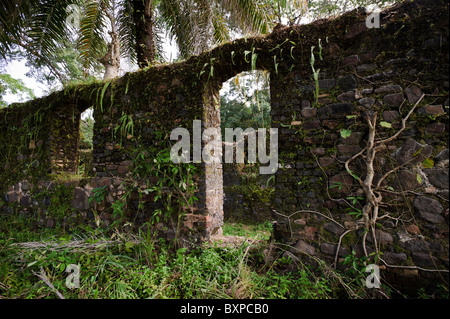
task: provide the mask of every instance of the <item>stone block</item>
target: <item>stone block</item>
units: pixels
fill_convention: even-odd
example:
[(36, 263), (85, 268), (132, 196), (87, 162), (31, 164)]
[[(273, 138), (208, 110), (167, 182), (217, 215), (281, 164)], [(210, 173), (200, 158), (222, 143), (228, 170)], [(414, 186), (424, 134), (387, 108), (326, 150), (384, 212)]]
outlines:
[(385, 104), (389, 106), (399, 106), (403, 103), (404, 99), (403, 93), (393, 93), (395, 94), (391, 94), (385, 95), (383, 99), (384, 103)]
[(356, 66), (356, 71), (359, 73), (364, 72), (368, 72), (373, 70), (376, 69), (376, 65), (372, 64), (363, 64)]
[(420, 235), (420, 230), (418, 226), (414, 224), (411, 224), (405, 227), (405, 228), (407, 232), (413, 235)]
[(121, 166), (123, 165), (119, 166), (117, 172), (119, 173), (117, 174), (123, 175), (127, 173), (128, 171), (128, 166)]
[(326, 106), (322, 107), (318, 109), (318, 116), (322, 118), (329, 116), (340, 115), (349, 115), (354, 111), (354, 107), (353, 104), (349, 103), (337, 103), (333, 104), (330, 104)]
[(449, 189), (449, 170), (447, 169), (426, 169), (424, 171), (427, 176), (430, 183), (434, 186), (441, 189)]
[(89, 209), (89, 195), (86, 190), (80, 187), (76, 187), (74, 190), (73, 194), (72, 205), (75, 209), (80, 209), (82, 210)]
[(290, 249), (291, 252), (298, 255), (304, 254), (312, 256), (314, 256), (318, 253), (316, 253), (316, 248), (313, 246), (307, 243), (303, 240), (298, 240), (296, 244)]
[(316, 130), (321, 129), (320, 121), (318, 120), (312, 120), (303, 123), (303, 129), (306, 130)]
[(312, 154), (316, 155), (317, 156), (321, 156), (325, 155), (325, 149), (320, 147), (318, 148), (312, 148), (311, 150)]
[(30, 195), (26, 194), (24, 195), (22, 195), (20, 199), (20, 205), (26, 207), (30, 206)]
[(315, 117), (317, 114), (317, 108), (312, 108), (308, 107), (310, 108), (303, 108), (301, 111), (301, 115), (306, 118), (308, 118)]
[(414, 190), (420, 187), (420, 185), (417, 179), (417, 174), (409, 171), (407, 170), (402, 170), (397, 173), (396, 178), (393, 183), (393, 188), (398, 191), (409, 191)]
[(10, 203), (18, 202), (19, 198), (19, 194), (18, 193), (14, 191), (11, 191), (7, 193), (7, 200), (8, 198), (7, 202)]
[(421, 97), (423, 93), (421, 89), (419, 87), (415, 86), (411, 86), (411, 87), (405, 89), (405, 93), (407, 97), (409, 103), (413, 104), (417, 102), (420, 97)]
[(439, 259), (426, 252), (412, 252), (411, 255), (413, 261), (415, 265), (420, 267), (427, 268), (431, 268), (435, 269), (437, 265), (441, 264), (440, 263)]
[(423, 107), (422, 107), (417, 110), (417, 113), (423, 115), (437, 116), (444, 115), (445, 113), (445, 112), (442, 105), (427, 105)]
[(358, 55), (350, 55), (352, 56), (348, 56), (342, 60), (343, 67), (344, 66), (353, 66), (358, 64), (359, 62), (360, 64), (360, 59)]
[(358, 104), (366, 108), (371, 108), (375, 103), (375, 99), (367, 97), (365, 98), (363, 98), (358, 101)]
[[(350, 136), (346, 138), (345, 139), (341, 137), (340, 139), (340, 143), (344, 144), (353, 145), (359, 144), (363, 137), (365, 133), (363, 132), (352, 132)], [(360, 151), (359, 147), (355, 149), (359, 149), (358, 152)]]
[(423, 145), (419, 143), (413, 139), (407, 139), (403, 144), (394, 154), (394, 158), (396, 159), (399, 164), (403, 164), (409, 161), (411, 165), (416, 164), (423, 161), (432, 155), (433, 149), (430, 145)]
[(323, 226), (325, 230), (326, 230), (337, 236), (343, 235), (341, 234), (345, 232), (345, 229), (342, 227), (336, 224), (337, 223), (329, 222), (331, 223), (327, 223)]
[(339, 144), (338, 143), (337, 148), (338, 153), (343, 154), (355, 155), (356, 154), (361, 151), (361, 147), (357, 145), (345, 144)]
[(403, 91), (402, 87), (398, 85), (385, 85), (375, 89), (374, 93), (375, 92), (376, 94), (381, 93), (399, 93)]
[[(393, 243), (394, 239), (392, 235), (386, 232), (380, 230), (376, 230), (375, 233), (377, 244), (388, 244)], [(373, 243), (373, 237), (371, 232), (368, 233), (367, 240), (368, 242)]]
[(388, 264), (395, 265), (402, 264), (400, 263), (406, 262), (407, 258), (407, 255), (404, 253), (385, 252), (384, 252), (383, 254), (383, 258)]
[(382, 119), (387, 122), (391, 123), (393, 122), (400, 117), (400, 115), (398, 111), (394, 110), (390, 110), (388, 111), (384, 111), (382, 114)]
[[(337, 251), (337, 244), (325, 243), (324, 243), (320, 245), (320, 251), (326, 255), (335, 256)], [(349, 254), (349, 252), (347, 248), (342, 246), (339, 249), (338, 256), (341, 257), (345, 256)]]
[(441, 215), (443, 208), (441, 204), (436, 200), (432, 198), (424, 196), (416, 196), (413, 202), (415, 208), (417, 213), (417, 216), (429, 222), (434, 224), (443, 223), (445, 218)]
[(445, 124), (443, 123), (432, 123), (428, 125), (427, 125), (425, 129), (425, 132), (433, 136), (437, 136), (443, 134), (445, 131)]
[(347, 92), (340, 94), (337, 98), (338, 101), (343, 102), (351, 102), (355, 101), (355, 92), (353, 91), (347, 91)]
[(318, 81), (319, 85), (319, 88), (323, 90), (328, 90), (334, 87), (335, 85), (335, 79), (333, 78), (329, 78), (331, 79), (322, 79)]
[(350, 74), (341, 78), (337, 81), (337, 85), (344, 91), (349, 91), (354, 89), (357, 88), (358, 84), (357, 80), (356, 79), (353, 75)]
[(335, 159), (330, 157), (321, 157), (318, 159), (320, 166), (325, 167), (329, 166), (335, 163)]
[(334, 130), (339, 124), (339, 122), (334, 120), (330, 120), (326, 119), (327, 120), (323, 120), (322, 123), (323, 126), (332, 130)]

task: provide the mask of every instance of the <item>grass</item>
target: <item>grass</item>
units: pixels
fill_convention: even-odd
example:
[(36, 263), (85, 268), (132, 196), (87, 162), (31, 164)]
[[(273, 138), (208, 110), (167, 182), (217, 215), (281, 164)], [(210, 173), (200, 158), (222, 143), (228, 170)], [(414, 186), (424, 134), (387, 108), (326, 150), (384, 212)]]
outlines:
[(238, 222), (229, 222), (224, 224), (222, 228), (224, 236), (238, 236), (265, 241), (268, 241), (270, 238), (272, 230), (272, 225), (269, 221), (263, 222), (265, 223), (255, 225), (251, 224), (246, 224)]
[[(47, 229), (33, 228), (30, 218), (17, 217), (15, 219), (0, 217), (0, 298), (58, 298), (56, 293), (36, 275), (43, 273), (58, 292), (66, 298), (82, 299), (89, 298), (128, 298), (132, 299), (145, 298), (330, 298), (334, 295), (327, 282), (317, 277), (305, 267), (298, 267), (286, 258), (279, 256), (271, 263), (265, 262), (264, 251), (266, 244), (255, 245), (251, 247), (245, 243), (238, 247), (222, 247), (212, 244), (188, 250), (184, 248), (177, 249), (162, 240), (142, 231), (138, 234), (110, 232), (81, 225), (70, 233), (64, 233), (61, 228)], [(262, 239), (268, 236), (268, 225), (256, 226), (231, 224), (224, 227), (229, 232), (237, 235), (254, 236)], [(80, 287), (72, 290), (65, 286), (69, 275), (65, 269), (72, 264), (80, 265)]]
[[(37, 275), (44, 274), (48, 281), (64, 298), (81, 299), (132, 299), (153, 298), (222, 299), (237, 298), (314, 299), (367, 297), (367, 291), (361, 286), (359, 278), (346, 276), (320, 262), (305, 264), (287, 250), (279, 249), (268, 255), (270, 245), (265, 240), (269, 237), (271, 224), (249, 225), (238, 223), (229, 223), (224, 226), (224, 234), (262, 239), (251, 245), (246, 242), (236, 247), (219, 247), (216, 243), (195, 247), (191, 249), (177, 248), (143, 230), (136, 234), (114, 230), (106, 230), (81, 225), (69, 232), (58, 227), (51, 229), (35, 227), (31, 219), (18, 216), (13, 218), (0, 217), (0, 298), (49, 299), (58, 298), (57, 293)], [(65, 271), (72, 263), (80, 266), (79, 288), (70, 289), (65, 285), (69, 274)]]

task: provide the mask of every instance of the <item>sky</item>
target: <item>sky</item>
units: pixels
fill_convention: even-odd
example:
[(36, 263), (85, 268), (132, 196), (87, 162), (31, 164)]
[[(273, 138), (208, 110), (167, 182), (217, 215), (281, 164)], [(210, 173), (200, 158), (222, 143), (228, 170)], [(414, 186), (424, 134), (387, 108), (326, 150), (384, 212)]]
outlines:
[[(45, 86), (44, 84), (38, 82), (33, 78), (28, 77), (25, 75), (29, 70), (29, 68), (25, 66), (26, 61), (24, 59), (20, 60), (13, 60), (9, 62), (6, 66), (6, 73), (12, 77), (16, 79), (20, 79), (24, 82), (27, 87), (32, 89), (36, 97), (40, 97), (44, 94)], [(21, 96), (18, 94), (12, 94), (8, 93), (10, 94), (5, 94), (3, 98), (6, 102), (10, 103), (17, 102), (22, 102), (26, 100), (24, 99), (21, 100)]]

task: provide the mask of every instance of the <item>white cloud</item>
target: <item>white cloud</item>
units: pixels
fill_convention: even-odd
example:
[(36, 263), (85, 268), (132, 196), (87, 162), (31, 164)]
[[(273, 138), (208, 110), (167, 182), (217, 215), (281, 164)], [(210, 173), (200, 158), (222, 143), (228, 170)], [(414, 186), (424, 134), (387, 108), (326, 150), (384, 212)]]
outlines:
[[(35, 79), (28, 77), (25, 75), (29, 70), (29, 68), (25, 66), (25, 60), (11, 60), (6, 66), (6, 73), (13, 77), (13, 78), (22, 80), (28, 88), (32, 89), (36, 97), (41, 97), (44, 93), (43, 84), (38, 83)], [(23, 102), (29, 97), (23, 98), (27, 95), (21, 94), (9, 94), (4, 94), (3, 99), (8, 103), (19, 102)]]

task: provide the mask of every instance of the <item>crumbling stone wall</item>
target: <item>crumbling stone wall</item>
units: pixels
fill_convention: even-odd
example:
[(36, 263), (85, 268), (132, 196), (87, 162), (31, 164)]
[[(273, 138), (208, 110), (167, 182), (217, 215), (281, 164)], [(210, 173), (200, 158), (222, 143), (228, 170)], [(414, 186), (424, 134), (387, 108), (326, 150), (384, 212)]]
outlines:
[[(364, 231), (357, 228), (357, 214), (365, 200), (364, 191), (355, 176), (364, 177), (365, 168), (362, 156), (352, 163), (352, 177), (343, 164), (367, 146), (369, 128), (365, 116), (378, 113), (377, 138), (389, 137), (402, 127), (401, 119), (419, 102), (416, 109), (406, 123), (406, 129), (378, 153), (374, 165), (378, 179), (391, 170), (396, 170), (385, 181), (381, 214), (387, 216), (377, 223), (376, 243), (387, 265), (407, 267), (402, 270), (417, 273), (419, 268), (448, 269), (448, 38), (448, 4), (443, 1), (418, 0), (404, 3), (381, 13), (381, 27), (368, 29), (365, 23), (368, 14), (363, 10), (355, 10), (335, 19), (317, 21), (308, 25), (276, 28), (269, 36), (236, 40), (180, 63), (158, 66), (126, 75), (110, 82), (68, 88), (44, 98), (0, 110), (1, 167), (5, 169), (2, 181), (2, 211), (9, 214), (19, 212), (31, 214), (37, 211), (43, 221), (51, 206), (48, 191), (60, 189), (52, 183), (51, 173), (76, 171), (79, 114), (89, 106), (94, 106), (93, 178), (71, 183), (73, 212), (64, 217), (64, 222), (92, 219), (94, 209), (106, 224), (114, 219), (110, 208), (132, 185), (134, 189), (126, 204), (128, 218), (139, 224), (148, 221), (159, 204), (154, 195), (139, 192), (158, 182), (156, 177), (133, 180), (142, 153), (149, 161), (170, 146), (169, 135), (176, 126), (188, 129), (192, 137), (192, 120), (202, 120), (202, 126), (221, 128), (218, 93), (223, 82), (242, 72), (257, 69), (270, 71), (271, 111), (272, 127), (279, 129), (279, 167), (275, 177), (275, 192), (271, 207), (275, 223), (274, 238), (292, 245), (292, 253), (328, 259), (331, 263), (355, 251), (358, 258), (363, 255), (361, 241)], [(208, 240), (213, 234), (220, 234), (223, 217), (223, 193), (222, 164), (195, 163), (200, 172), (195, 176), (198, 201), (184, 213), (180, 223), (171, 223), (168, 228), (160, 223), (155, 227), (174, 237), (177, 230), (188, 240)], [(104, 187), (105, 197), (100, 203), (88, 200), (95, 190)], [(311, 52), (315, 56), (314, 69), (319, 71), (317, 95), (311, 64)], [(367, 248), (369, 253), (375, 250), (373, 238), (367, 235)], [(351, 132), (348, 138), (343, 138), (341, 132)]]

